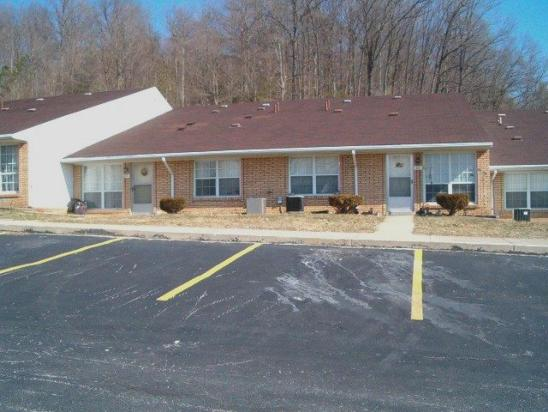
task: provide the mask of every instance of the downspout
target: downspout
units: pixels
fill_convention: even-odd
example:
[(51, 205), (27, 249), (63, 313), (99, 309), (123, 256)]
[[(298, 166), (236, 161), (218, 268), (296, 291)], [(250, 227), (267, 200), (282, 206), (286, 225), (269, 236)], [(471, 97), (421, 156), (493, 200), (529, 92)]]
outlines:
[(494, 184), (498, 171), (496, 170), (494, 170), (493, 175), (491, 181), (492, 201), (492, 205), (493, 215), (497, 217), (496, 202), (495, 183)]
[(174, 175), (173, 171), (167, 162), (165, 157), (162, 157), (161, 159), (164, 164), (170, 175), (170, 195), (173, 199), (175, 196), (175, 188)]
[(354, 169), (354, 194), (356, 195), (360, 194), (358, 192), (358, 168), (356, 156), (356, 150), (352, 150), (352, 154)]

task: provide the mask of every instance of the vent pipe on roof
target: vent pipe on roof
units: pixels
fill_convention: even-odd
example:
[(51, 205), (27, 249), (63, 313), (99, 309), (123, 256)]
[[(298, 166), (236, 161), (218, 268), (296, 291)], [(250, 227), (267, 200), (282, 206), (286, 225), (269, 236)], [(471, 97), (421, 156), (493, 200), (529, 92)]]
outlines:
[(505, 129), (513, 129), (516, 127), (513, 125), (507, 125), (506, 124)]
[(329, 98), (326, 98), (325, 101), (325, 111), (327, 112), (331, 111), (331, 102)]
[(35, 108), (28, 108), (27, 111), (30, 112), (36, 112), (37, 109)]
[(498, 124), (501, 125), (503, 124), (503, 117), (506, 117), (506, 114), (502, 113), (500, 113), (496, 116), (498, 116)]

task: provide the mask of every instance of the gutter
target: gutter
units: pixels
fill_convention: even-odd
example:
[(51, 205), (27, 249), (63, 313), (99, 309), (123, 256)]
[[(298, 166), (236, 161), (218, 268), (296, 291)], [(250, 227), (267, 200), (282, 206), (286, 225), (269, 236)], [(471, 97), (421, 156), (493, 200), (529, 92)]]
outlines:
[(358, 193), (358, 168), (356, 154), (356, 150), (352, 150), (352, 154), (354, 169), (354, 193), (357, 197)]
[(173, 171), (167, 162), (165, 157), (162, 157), (161, 159), (164, 164), (170, 175), (170, 195), (173, 199), (175, 196), (175, 186), (174, 175)]
[(72, 163), (96, 161), (135, 160), (149, 160), (161, 158), (203, 157), (226, 156), (245, 156), (258, 155), (281, 154), (291, 154), (306, 153), (310, 154), (319, 153), (343, 153), (354, 150), (357, 152), (396, 152), (420, 150), (461, 149), (465, 148), (470, 149), (488, 149), (493, 146), (493, 142), (469, 142), (465, 143), (442, 143), (420, 144), (382, 145), (342, 146), (314, 147), (286, 148), (263, 149), (221, 150), (194, 152), (184, 152), (126, 155), (103, 156), (91, 157), (68, 157), (61, 160), (62, 163)]
[(502, 172), (507, 171), (518, 171), (539, 170), (543, 170), (548, 169), (548, 164), (541, 164), (539, 165), (496, 165), (490, 166), (490, 170), (493, 171), (498, 171)]

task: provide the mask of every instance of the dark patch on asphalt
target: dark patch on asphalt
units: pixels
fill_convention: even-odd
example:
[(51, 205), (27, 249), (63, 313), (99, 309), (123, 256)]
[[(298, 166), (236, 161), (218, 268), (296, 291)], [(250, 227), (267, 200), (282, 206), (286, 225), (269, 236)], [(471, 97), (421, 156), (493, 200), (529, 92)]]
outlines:
[(0, 409), (81, 410), (272, 410), (353, 410), (376, 409), (434, 410), (447, 409), (545, 409), (548, 404), (547, 355), (540, 349), (546, 341), (548, 258), (453, 252), (425, 252), (424, 284), (425, 322), (409, 321), (413, 252), (368, 249), (262, 246), (167, 303), (157, 302), (157, 297), (246, 247), (242, 244), (127, 240), (0, 278)]

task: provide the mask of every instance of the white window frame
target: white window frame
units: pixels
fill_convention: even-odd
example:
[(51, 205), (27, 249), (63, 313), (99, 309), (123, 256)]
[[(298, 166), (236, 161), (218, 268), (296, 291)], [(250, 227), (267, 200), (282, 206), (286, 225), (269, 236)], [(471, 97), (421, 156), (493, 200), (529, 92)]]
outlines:
[[(101, 195), (101, 206), (94, 209), (105, 209), (105, 168), (108, 166), (117, 166), (121, 167), (122, 171), (121, 191), (122, 195), (122, 204), (120, 208), (108, 208), (111, 209), (124, 209), (124, 165), (121, 163), (101, 163), (99, 164), (94, 164), (82, 165), (81, 176), (81, 197), (84, 201), (85, 193), (85, 168), (90, 166), (95, 167), (101, 167), (102, 171), (101, 172), (100, 191)], [(111, 190), (107, 192), (112, 192)]]
[[(288, 183), (289, 193), (292, 194), (291, 177), (308, 177), (308, 175), (292, 175), (291, 170), (291, 160), (300, 159), (312, 159), (312, 193), (304, 194), (295, 194), (301, 196), (331, 196), (340, 193), (341, 184), (340, 177), (340, 168), (341, 168), (339, 155), (312, 155), (310, 156), (293, 156), (288, 158)], [(334, 176), (331, 174), (320, 174), (316, 173), (316, 158), (337, 158), (337, 192), (331, 193), (317, 193), (316, 186), (316, 176)]]
[[(469, 199), (470, 205), (475, 205), (478, 197), (478, 177), (477, 160), (477, 156), (476, 152), (424, 152), (423, 155), (422, 185), (422, 199), (424, 203), (429, 204), (436, 204), (436, 201), (428, 201), (426, 197), (426, 188), (427, 184), (426, 173), (426, 155), (437, 155), (442, 156), (447, 155), (449, 156), (449, 160), (448, 167), (449, 165), (448, 175), (450, 179), (452, 175), (451, 162), (451, 154), (473, 154), (475, 161), (474, 177), (475, 177), (473, 184), (475, 185), (474, 191), (475, 193), (475, 199)], [(448, 193), (452, 195), (453, 191), (452, 188), (453, 184), (472, 184), (472, 182), (455, 182), (449, 181), (447, 183), (448, 189)]]
[(548, 177), (548, 171), (538, 170), (539, 171), (523, 172), (505, 172), (503, 176), (504, 176), (503, 192), (503, 199), (504, 209), (507, 210), (522, 209), (520, 208), (508, 208), (506, 203), (506, 194), (507, 190), (506, 183), (507, 182), (506, 177), (509, 175), (526, 175), (526, 197), (527, 203), (524, 208), (533, 210), (537, 211), (541, 211), (548, 210), (548, 208), (535, 208), (531, 207), (531, 174), (535, 174), (540, 173), (546, 174)]
[[(2, 172), (0, 167), (0, 195), (15, 195), (19, 193), (20, 189), (20, 171), (19, 169), (20, 165), (19, 146), (12, 144), (2, 144), (0, 147), (0, 163), (1, 161), (1, 153), (4, 147), (16, 147), (16, 172)], [(17, 190), (13, 191), (2, 191), (2, 177), (5, 175), (15, 175), (16, 179)]]
[[(241, 159), (237, 158), (205, 158), (203, 159), (195, 160), (193, 168), (193, 194), (194, 198), (199, 199), (238, 199), (242, 197), (242, 164)], [(238, 187), (239, 195), (220, 195), (219, 192), (220, 185), (219, 184), (220, 177), (219, 176), (219, 161), (237, 161), (239, 166)], [(213, 177), (208, 179), (204, 178), (197, 178), (196, 169), (197, 171), (197, 164), (201, 161), (215, 161), (215, 195), (197, 195), (196, 188), (197, 190), (196, 180), (206, 180), (213, 179)]]

